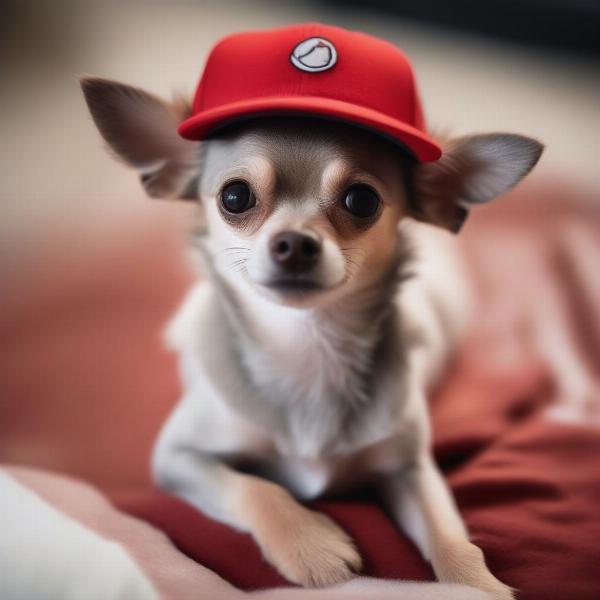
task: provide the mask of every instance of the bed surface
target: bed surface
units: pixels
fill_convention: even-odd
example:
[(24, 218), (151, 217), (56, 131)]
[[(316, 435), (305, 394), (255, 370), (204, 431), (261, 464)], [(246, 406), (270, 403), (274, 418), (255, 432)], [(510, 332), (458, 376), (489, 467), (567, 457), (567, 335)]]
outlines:
[[(495, 575), (517, 589), (522, 600), (590, 600), (600, 598), (600, 425), (600, 292), (596, 270), (600, 249), (600, 216), (596, 209), (573, 208), (565, 191), (554, 187), (515, 194), (467, 225), (464, 238), (478, 286), (480, 303), (476, 328), (431, 399), (436, 458), (444, 469), (475, 542), (481, 546)], [(3, 291), (0, 308), (0, 462), (59, 471), (90, 482), (111, 499), (116, 507), (165, 531), (181, 552), (244, 590), (287, 585), (263, 560), (250, 538), (212, 522), (178, 500), (164, 496), (151, 487), (147, 466), (152, 440), (179, 393), (175, 359), (162, 348), (159, 329), (181, 300), (192, 276), (181, 259), (181, 244), (170, 208), (163, 207), (131, 222), (112, 223), (108, 245), (103, 233), (82, 232), (76, 239), (46, 238), (45, 246), (9, 265), (0, 259)], [(375, 577), (432, 580), (431, 569), (376, 505), (364, 499), (317, 504), (350, 531), (365, 559), (365, 573)], [(575, 387), (573, 372), (565, 368), (568, 359), (583, 367), (585, 386)], [(551, 353), (557, 347), (569, 349), (561, 358)], [(531, 202), (523, 202), (523, 194), (536, 196)]]

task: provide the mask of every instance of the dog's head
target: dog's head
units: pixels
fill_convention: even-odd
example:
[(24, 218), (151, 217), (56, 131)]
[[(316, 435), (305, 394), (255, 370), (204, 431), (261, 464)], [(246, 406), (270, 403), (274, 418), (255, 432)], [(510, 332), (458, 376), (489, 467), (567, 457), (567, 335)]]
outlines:
[(224, 129), (201, 144), (180, 139), (175, 128), (189, 110), (184, 102), (167, 103), (136, 88), (98, 79), (86, 79), (81, 82), (89, 108), (102, 135), (120, 158), (139, 169), (144, 187), (152, 197), (199, 198), (208, 225), (204, 243), (214, 269), (231, 284), (251, 289), (280, 303), (302, 306), (315, 305), (376, 283), (398, 254), (398, 223), (407, 216), (458, 232), (471, 206), (493, 199), (517, 183), (535, 165), (543, 149), (536, 140), (513, 134), (477, 135), (451, 140), (445, 145), (443, 158), (433, 163), (416, 163), (409, 154), (393, 143), (357, 127), (306, 116), (258, 117)]

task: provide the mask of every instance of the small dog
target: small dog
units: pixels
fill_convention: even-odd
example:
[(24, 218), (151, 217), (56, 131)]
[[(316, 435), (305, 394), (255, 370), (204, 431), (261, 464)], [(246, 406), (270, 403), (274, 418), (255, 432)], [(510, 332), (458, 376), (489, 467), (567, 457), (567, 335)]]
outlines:
[[(253, 535), (266, 558), (290, 581), (307, 586), (325, 586), (347, 580), (361, 568), (361, 559), (349, 536), (331, 519), (297, 502), (349, 491), (367, 483), (374, 485), (395, 520), (431, 562), (440, 582), (468, 584), (499, 600), (513, 598), (512, 591), (489, 572), (480, 549), (473, 545), (431, 453), (426, 395), (465, 329), (469, 312), (469, 287), (450, 231), (457, 232), (472, 206), (502, 194), (529, 172), (543, 152), (540, 142), (518, 135), (497, 133), (450, 139), (438, 161), (422, 162), (389, 138), (344, 119), (331, 119), (316, 111), (256, 110), (252, 117), (234, 120), (196, 142), (184, 141), (175, 130), (193, 111), (184, 101), (167, 103), (136, 88), (100, 79), (83, 79), (82, 86), (91, 113), (104, 138), (120, 157), (138, 169), (150, 197), (200, 198), (201, 223), (192, 239), (208, 274), (193, 288), (168, 330), (168, 341), (180, 354), (185, 394), (161, 433), (152, 459), (156, 482), (214, 518)], [(339, 62), (341, 76), (344, 39), (337, 28), (313, 31), (313, 37), (303, 40), (290, 65), (308, 79)]]

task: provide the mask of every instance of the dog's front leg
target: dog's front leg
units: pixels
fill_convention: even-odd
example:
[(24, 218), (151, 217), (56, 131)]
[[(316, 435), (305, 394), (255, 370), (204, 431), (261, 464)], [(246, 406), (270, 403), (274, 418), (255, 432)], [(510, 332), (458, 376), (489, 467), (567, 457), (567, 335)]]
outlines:
[(427, 350), (431, 346), (423, 346), (408, 353), (405, 385), (403, 389), (407, 399), (407, 414), (411, 415), (411, 429), (417, 433), (408, 463), (408, 467), (382, 480), (381, 490), (386, 506), (401, 528), (415, 543), (425, 558), (429, 560), (439, 581), (469, 585), (492, 594), (496, 600), (512, 600), (514, 596), (511, 589), (493, 576), (487, 567), (481, 549), (469, 541), (469, 536), (450, 491), (430, 452), (430, 431), (425, 392), (429, 379), (428, 368), (432, 359)]
[[(361, 566), (361, 559), (351, 539), (341, 528), (325, 515), (308, 509), (299, 504), (286, 489), (270, 481), (239, 472), (209, 454), (203, 453), (179, 437), (169, 434), (172, 430), (167, 427), (155, 448), (153, 466), (155, 479), (162, 487), (184, 499), (211, 517), (252, 535), (266, 557), (287, 580), (306, 586), (325, 586), (348, 580)], [(185, 418), (185, 410), (173, 414), (170, 425), (176, 420)]]
[(386, 503), (398, 523), (417, 545), (425, 557), (430, 560), (437, 578), (444, 582), (466, 584), (491, 593), (499, 600), (511, 600), (513, 596), (511, 589), (492, 575), (486, 565), (482, 551), (469, 541), (468, 534), (451, 495), (441, 474), (430, 456), (424, 452), (422, 456), (418, 457), (411, 468), (386, 480), (384, 490)]

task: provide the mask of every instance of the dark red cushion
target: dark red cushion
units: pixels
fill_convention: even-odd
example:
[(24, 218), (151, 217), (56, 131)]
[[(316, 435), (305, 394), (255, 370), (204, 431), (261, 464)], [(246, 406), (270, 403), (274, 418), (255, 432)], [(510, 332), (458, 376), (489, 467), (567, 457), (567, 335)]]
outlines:
[[(156, 492), (117, 495), (113, 499), (118, 507), (153, 524), (167, 533), (183, 553), (210, 568), (238, 587), (248, 590), (269, 587), (291, 585), (263, 559), (257, 546), (249, 535), (240, 533), (206, 517), (189, 505), (175, 498)], [(433, 577), (431, 569), (421, 558), (416, 548), (405, 538), (398, 533), (390, 520), (374, 503), (353, 501), (343, 502), (323, 502), (312, 505), (335, 519), (355, 539), (364, 561), (364, 573), (375, 577), (427, 580)]]
[[(597, 600), (600, 596), (600, 521), (598, 514), (600, 501), (600, 433), (593, 427), (561, 425), (531, 414), (548, 396), (548, 382), (545, 371), (533, 363), (512, 371), (509, 377), (482, 369), (468, 377), (463, 376), (473, 363), (467, 360), (453, 369), (453, 376), (447, 380), (433, 402), (434, 425), (436, 432), (436, 457), (446, 470), (455, 496), (475, 542), (483, 549), (490, 568), (503, 581), (520, 590), (519, 600)], [(251, 589), (289, 585), (261, 556), (251, 537), (209, 519), (184, 502), (157, 492), (114, 495), (114, 500), (120, 508), (145, 520), (164, 530), (184, 553), (243, 589)], [(320, 502), (313, 505), (339, 522), (354, 539), (364, 559), (364, 574), (386, 578), (421, 580), (434, 579), (431, 569), (412, 545), (373, 501), (350, 501), (344, 502)]]

